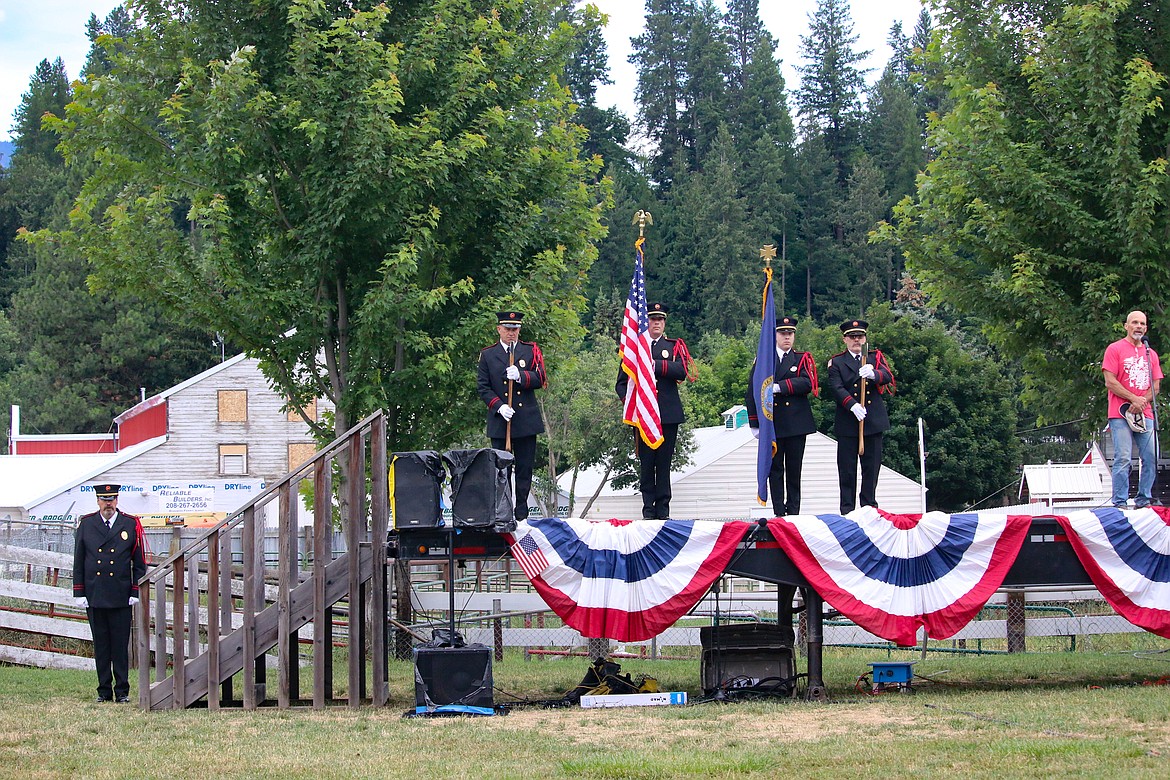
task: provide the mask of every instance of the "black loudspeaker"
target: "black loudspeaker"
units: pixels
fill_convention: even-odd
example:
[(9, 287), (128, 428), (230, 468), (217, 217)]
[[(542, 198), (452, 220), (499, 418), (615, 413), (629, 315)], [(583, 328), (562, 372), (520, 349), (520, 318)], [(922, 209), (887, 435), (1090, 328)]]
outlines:
[(791, 694), (795, 689), (795, 675), (793, 651), (794, 633), (792, 627), (758, 623), (742, 623), (700, 627), (700, 639), (702, 650), (700, 672), (704, 692), (707, 696), (718, 690), (733, 690), (737, 688), (765, 688)]
[(429, 709), (438, 706), (452, 704), (490, 708), (494, 707), (491, 649), (483, 645), (471, 645), (462, 647), (419, 647), (415, 649), (415, 682), (416, 706)]
[(441, 522), (441, 487), (445, 474), (441, 456), (435, 451), (394, 452), (388, 471), (391, 518), (392, 529), (428, 528), (439, 526)]
[(514, 458), (512, 454), (505, 451), (492, 449), (454, 450), (444, 453), (443, 457), (451, 476), (451, 492), (453, 523), (455, 527), (490, 529), (498, 533), (509, 533), (516, 528), (511, 490), (510, 474)]

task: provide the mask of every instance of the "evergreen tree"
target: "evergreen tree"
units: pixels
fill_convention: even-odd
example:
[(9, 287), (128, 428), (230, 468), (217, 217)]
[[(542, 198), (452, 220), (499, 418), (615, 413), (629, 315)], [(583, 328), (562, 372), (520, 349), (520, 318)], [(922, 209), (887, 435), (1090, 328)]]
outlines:
[(878, 82), (871, 91), (864, 123), (864, 147), (882, 174), (884, 189), (888, 192), (891, 200), (890, 207), (904, 196), (913, 193), (916, 177), (925, 165), (924, 139), (910, 83), (895, 67), (887, 66)]
[(765, 134), (784, 151), (786, 158), (790, 159), (794, 140), (794, 129), (785, 91), (785, 83), (780, 70), (780, 64), (774, 57), (775, 44), (772, 38), (761, 26), (754, 48), (742, 71), (734, 73), (729, 85), (727, 123), (745, 160)]
[(695, 12), (695, 0), (646, 0), (645, 32), (632, 40), (633, 50), (629, 60), (638, 67), (636, 97), (639, 107), (638, 121), (652, 149), (648, 166), (648, 173), (652, 181), (663, 190), (669, 190), (676, 175), (675, 164), (686, 159), (683, 154), (688, 136), (680, 109), (689, 86), (689, 68), (686, 60), (690, 21)]
[(878, 222), (886, 216), (889, 204), (881, 172), (867, 155), (862, 154), (855, 161), (849, 182), (847, 199), (843, 205), (842, 216), (845, 232), (844, 248), (848, 251), (851, 262), (850, 287), (854, 293), (857, 314), (862, 315), (871, 303), (887, 300), (892, 297), (896, 271), (890, 247), (870, 244), (869, 234)]
[(728, 50), (723, 36), (722, 16), (712, 0), (704, 0), (690, 20), (686, 54), (686, 64), (688, 76), (684, 93), (684, 118), (687, 170), (700, 170), (705, 164), (721, 126), (725, 126), (727, 94), (727, 75), (731, 68)]
[(799, 106), (805, 121), (818, 128), (835, 167), (837, 180), (843, 186), (848, 178), (850, 160), (858, 147), (861, 106), (860, 102), (865, 72), (858, 66), (871, 52), (853, 50), (859, 36), (854, 35), (848, 0), (818, 0), (817, 10), (811, 15), (809, 36), (802, 36), (801, 49), (807, 64), (798, 67), (801, 77), (801, 85), (797, 97)]
[(805, 129), (808, 134), (797, 148), (795, 186), (798, 234), (800, 238), (793, 266), (802, 293), (801, 298), (794, 300), (796, 280), (790, 280), (789, 300), (797, 305), (809, 319), (840, 319), (857, 315), (857, 300), (851, 288), (850, 259), (843, 244), (844, 230), (842, 219), (844, 189), (836, 183), (834, 160), (829, 156), (824, 138), (814, 129)]
[(897, 379), (898, 392), (889, 402), (891, 429), (885, 434), (883, 463), (905, 475), (919, 474), (918, 419), (925, 421), (928, 509), (949, 512), (964, 511), (970, 504), (1000, 490), (1002, 486), (1016, 480), (1021, 447), (1016, 432), (1018, 386), (997, 360), (967, 344), (926, 311), (900, 312), (885, 304), (873, 307), (866, 313), (870, 324), (870, 343), (888, 356)]
[(784, 310), (788, 265), (786, 246), (795, 207), (795, 198), (791, 191), (793, 184), (793, 144), (794, 132), (779, 64), (775, 57), (775, 41), (763, 26), (758, 16), (759, 0), (730, 0), (725, 21), (731, 54), (732, 67), (728, 82), (728, 123), (741, 164), (740, 190), (748, 206), (750, 246), (774, 245), (778, 248), (776, 304)]
[(160, 316), (158, 308), (116, 287), (93, 296), (85, 284), (91, 268), (75, 254), (50, 243), (36, 247), (36, 264), (26, 286), (15, 295), (9, 317), (16, 330), (19, 361), (0, 381), (0, 395), (21, 406), (25, 428), (42, 433), (109, 432), (113, 417), (138, 403), (142, 390), (151, 395), (209, 367), (218, 357), (205, 330), (175, 327)]
[(13, 135), (15, 149), (13, 158), (22, 153), (50, 161), (61, 162), (61, 156), (56, 152), (57, 138), (53, 133), (42, 130), (42, 118), (46, 113), (61, 116), (65, 105), (73, 98), (68, 76), (62, 58), (57, 58), (51, 63), (46, 59), (39, 63), (32, 77), (28, 91), (23, 94), (21, 103), (14, 115), (15, 123)]
[(910, 42), (911, 52), (909, 78), (908, 82), (915, 105), (922, 134), (925, 138), (929, 118), (941, 112), (944, 104), (945, 91), (939, 69), (939, 60), (930, 54), (933, 38), (933, 21), (929, 12), (924, 8), (918, 18)]
[[(86, 63), (82, 73), (82, 77), (94, 77), (109, 73), (112, 66), (111, 53), (122, 51), (123, 46), (118, 41), (129, 37), (136, 29), (126, 6), (122, 5), (116, 7), (102, 20), (92, 13), (86, 25), (86, 35), (91, 44)], [(98, 46), (99, 36), (108, 36), (103, 46)]]
[[(604, 110), (596, 104), (596, 92), (599, 85), (612, 84), (608, 62), (606, 42), (599, 27), (586, 27), (586, 32), (579, 37), (577, 49), (568, 60), (564, 72), (565, 85), (578, 108), (573, 119), (587, 130), (589, 136), (582, 144), (582, 154), (587, 157), (598, 155), (604, 160), (606, 167), (632, 171), (632, 155), (625, 147), (629, 140), (630, 122), (615, 106)], [(584, 11), (576, 8), (575, 0), (568, 0), (556, 14), (555, 19), (579, 25), (584, 21)]]
[(781, 310), (789, 311), (787, 293), (793, 290), (789, 287), (788, 271), (791, 265), (787, 245), (790, 232), (794, 235), (796, 200), (794, 193), (789, 190), (793, 185), (791, 148), (774, 141), (771, 135), (764, 133), (758, 140), (742, 167), (743, 191), (749, 214), (748, 221), (749, 246), (756, 247), (771, 244), (777, 249), (775, 303)]
[(14, 152), (6, 168), (0, 172), (0, 308), (7, 308), (15, 291), (21, 287), (35, 264), (28, 246), (14, 240), (19, 231), (36, 230), (46, 226), (52, 213), (63, 214), (71, 196), (63, 159), (56, 150), (57, 135), (42, 128), (41, 121), (45, 114), (63, 115), (64, 107), (73, 97), (62, 59), (46, 60), (39, 63), (14, 115)]
[[(663, 221), (661, 210), (645, 177), (634, 171), (612, 166), (607, 172), (613, 182), (613, 208), (602, 213), (601, 222), (608, 232), (597, 244), (598, 257), (590, 269), (586, 292), (589, 301), (603, 300), (613, 294), (620, 295), (620, 302), (623, 307), (633, 270), (634, 246), (639, 231), (631, 225), (632, 214), (647, 208), (654, 215), (656, 226), (650, 238), (648, 254), (655, 257), (661, 249), (657, 225)], [(593, 334), (600, 325), (591, 320), (600, 314), (592, 308), (585, 323)], [(616, 340), (618, 332), (615, 328), (610, 336)], [(652, 296), (659, 292), (651, 288)]]
[(672, 194), (671, 217), (676, 224), (677, 237), (669, 257), (670, 265), (660, 273), (672, 282), (672, 289), (679, 291), (669, 300), (688, 302), (681, 307), (686, 316), (678, 318), (679, 324), (691, 337), (716, 330), (729, 335), (738, 333), (754, 318), (758, 318), (758, 296), (751, 293), (754, 268), (758, 265), (756, 251), (752, 248), (747, 202), (738, 192), (739, 164), (729, 132), (722, 126), (702, 172), (689, 173)]

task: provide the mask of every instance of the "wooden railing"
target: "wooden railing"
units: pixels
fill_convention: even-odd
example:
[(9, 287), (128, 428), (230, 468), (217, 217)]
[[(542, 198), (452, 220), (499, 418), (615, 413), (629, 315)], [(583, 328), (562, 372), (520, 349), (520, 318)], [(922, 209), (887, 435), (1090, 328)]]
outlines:
[[(385, 647), (386, 583), (385, 547), (389, 515), (385, 417), (379, 411), (354, 426), (326, 448), (152, 570), (140, 582), (140, 601), (136, 613), (140, 707), (147, 710), (190, 707), (205, 698), (209, 709), (235, 704), (251, 710), (268, 700), (267, 667), (274, 647), (277, 673), (275, 705), (284, 708), (310, 703), (300, 696), (300, 643), (311, 632), (312, 706), (319, 709), (333, 701), (334, 606), (346, 600), (348, 682), (345, 699), (353, 709), (366, 700), (378, 707), (388, 700)], [(313, 488), (313, 556), (308, 575), (303, 580), (296, 553), (296, 507), (302, 483), (310, 480)], [(275, 501), (279, 542), (275, 571), (265, 568), (262, 548), (264, 515)], [(348, 550), (333, 558), (331, 537), (334, 509), (339, 505)], [(334, 464), (341, 458), (349, 459), (350, 484), (334, 485)], [(265, 594), (266, 577), (275, 581), (275, 598), (270, 603)], [(233, 541), (242, 551), (241, 565), (232, 565)], [(239, 675), (243, 698), (233, 697), (233, 683)], [(200, 579), (206, 579), (205, 602), (201, 600)], [(365, 679), (368, 659), (372, 682)]]

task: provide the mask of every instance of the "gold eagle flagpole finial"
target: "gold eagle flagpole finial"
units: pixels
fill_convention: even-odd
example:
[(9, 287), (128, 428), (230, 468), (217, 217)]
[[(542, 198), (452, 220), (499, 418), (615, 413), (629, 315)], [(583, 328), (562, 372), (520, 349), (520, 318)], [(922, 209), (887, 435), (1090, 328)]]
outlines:
[(632, 224), (639, 226), (639, 238), (644, 237), (644, 233), (645, 227), (653, 225), (653, 219), (651, 213), (645, 210), (638, 210), (634, 215)]

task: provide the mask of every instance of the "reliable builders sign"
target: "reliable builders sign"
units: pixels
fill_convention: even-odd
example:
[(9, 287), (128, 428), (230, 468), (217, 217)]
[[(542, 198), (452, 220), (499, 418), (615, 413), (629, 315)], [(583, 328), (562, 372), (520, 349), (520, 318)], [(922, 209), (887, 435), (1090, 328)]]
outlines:
[[(238, 479), (234, 480), (206, 480), (195, 482), (157, 482), (146, 484), (123, 484), (119, 498), (119, 510), (141, 517), (145, 526), (200, 524), (213, 517), (222, 517), (234, 511), (261, 493), (266, 485), (262, 479)], [(92, 485), (82, 485), (64, 492), (30, 509), (29, 520), (35, 522), (56, 522), (76, 525), (80, 516), (96, 511), (97, 507)]]

